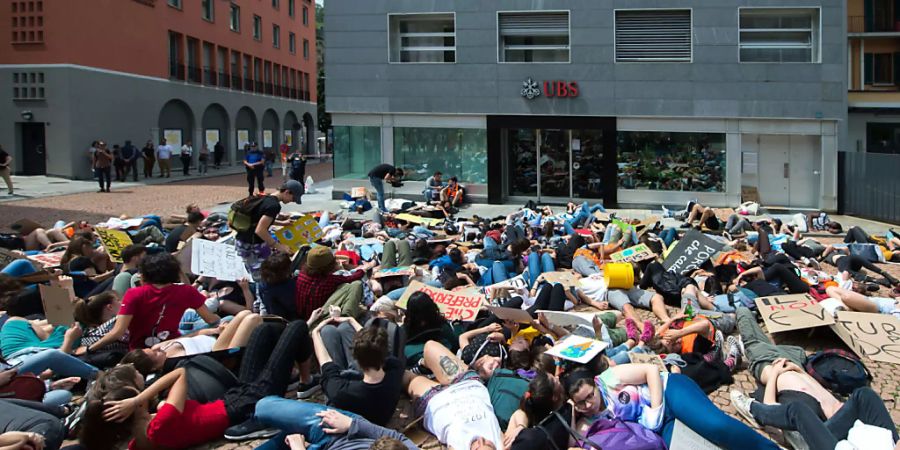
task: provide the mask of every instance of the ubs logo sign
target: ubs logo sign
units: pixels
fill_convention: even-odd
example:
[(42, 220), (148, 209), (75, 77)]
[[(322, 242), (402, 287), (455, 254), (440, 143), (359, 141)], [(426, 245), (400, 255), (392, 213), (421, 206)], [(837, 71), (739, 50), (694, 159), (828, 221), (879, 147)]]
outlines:
[(542, 95), (548, 97), (573, 98), (578, 97), (579, 93), (577, 82), (571, 81), (545, 81), (541, 84), (528, 77), (523, 83), (521, 93), (522, 97), (532, 100)]

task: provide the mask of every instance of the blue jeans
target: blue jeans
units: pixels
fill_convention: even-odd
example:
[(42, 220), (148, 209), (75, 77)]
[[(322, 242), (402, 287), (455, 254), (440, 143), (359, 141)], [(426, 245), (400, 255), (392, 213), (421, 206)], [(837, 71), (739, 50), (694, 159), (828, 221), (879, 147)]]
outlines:
[(777, 450), (778, 446), (741, 422), (727, 415), (714, 405), (694, 381), (682, 374), (669, 374), (664, 394), (665, 412), (661, 434), (667, 445), (670, 445), (676, 418), (701, 436), (720, 447), (728, 449), (766, 449)]
[(555, 266), (551, 256), (546, 253), (539, 254), (531, 253), (528, 259), (528, 276), (527, 280), (530, 286), (533, 286), (539, 275), (543, 273), (555, 271)]
[(673, 228), (672, 226), (661, 231), (658, 236), (662, 239), (665, 244), (667, 248), (674, 242), (677, 235), (677, 229)]
[(319, 219), (318, 223), (319, 227), (323, 229), (329, 225), (330, 224), (330, 220), (328, 211), (327, 210), (322, 212), (322, 214)]
[(37, 375), (48, 369), (52, 370), (57, 376), (64, 377), (80, 377), (86, 379), (93, 379), (96, 375), (99, 369), (88, 364), (73, 356), (58, 350), (50, 349), (25, 357), (22, 363), (18, 368), (18, 373), (32, 373)]
[(378, 206), (381, 211), (386, 211), (385, 201), (384, 184), (384, 180), (380, 178), (374, 177), (369, 177), (370, 184), (372, 185), (376, 192), (377, 202)]
[(67, 390), (59, 389), (57, 390), (48, 391), (44, 396), (42, 400), (43, 404), (51, 406), (62, 406), (68, 403), (72, 400), (73, 396), (72, 392)]
[(264, 164), (264, 167), (268, 177), (272, 177), (273, 175), (273, 162), (268, 160), (266, 160)]
[(282, 431), (273, 438), (257, 448), (257, 450), (272, 450), (289, 448), (284, 441), (286, 436), (292, 434), (302, 434), (307, 442), (307, 450), (319, 450), (331, 443), (334, 437), (325, 433), (320, 424), (321, 419), (315, 414), (331, 409), (353, 418), (360, 417), (355, 414), (327, 406), (322, 404), (291, 400), (275, 396), (268, 396), (256, 403), (255, 419), (268, 427), (277, 428)]
[(629, 353), (635, 353), (642, 354), (650, 352), (643, 347), (636, 347), (629, 349), (626, 344), (623, 343), (618, 346), (606, 349), (606, 356), (618, 365), (630, 363)]

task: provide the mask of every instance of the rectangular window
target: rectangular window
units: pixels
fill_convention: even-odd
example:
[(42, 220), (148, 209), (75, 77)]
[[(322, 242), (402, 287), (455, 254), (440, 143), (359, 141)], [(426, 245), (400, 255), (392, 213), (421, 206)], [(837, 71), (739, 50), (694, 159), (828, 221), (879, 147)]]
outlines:
[(334, 141), (333, 148), (333, 169), (335, 178), (354, 179), (365, 179), (369, 170), (381, 162), (381, 140), (380, 127), (346, 126), (333, 126)]
[(201, 70), (200, 64), (199, 41), (193, 38), (187, 38), (187, 58), (188, 80), (195, 82), (201, 82), (201, 78), (200, 74)]
[(900, 123), (880, 123), (870, 122), (866, 124), (866, 151), (876, 153), (885, 153), (900, 154)]
[(279, 9), (280, 4), (279, 0), (271, 0), (272, 2), (272, 7), (277, 10), (278, 9)]
[(288, 12), (289, 16), (293, 18), (295, 15), (295, 0), (288, 0)]
[(167, 4), (172, 7), (179, 9), (182, 9), (182, 0), (167, 0)]
[(692, 19), (690, 10), (617, 10), (615, 14), (615, 54), (616, 62), (690, 62), (692, 58)]
[(305, 27), (309, 25), (309, 11), (308, 7), (304, 6), (302, 10), (302, 23)]
[(277, 25), (273, 25), (273, 47), (278, 48), (280, 48), (280, 27)]
[(203, 19), (209, 21), (214, 21), (214, 0), (201, 0), (201, 7), (202, 11)]
[(309, 58), (309, 51), (310, 49), (309, 42), (307, 39), (303, 39), (303, 58), (306, 60), (310, 59)]
[(498, 13), (499, 50), (499, 62), (570, 62), (569, 16), (569, 12), (528, 12), (524, 13), (514, 12), (506, 13)]
[(230, 6), (230, 17), (229, 26), (232, 31), (239, 32), (240, 30), (240, 8), (238, 5), (232, 4)]
[(871, 55), (872, 64), (869, 69), (872, 71), (870, 76), (865, 77), (866, 79), (871, 80), (871, 85), (894, 85), (893, 62), (893, 54), (889, 53), (875, 53)]
[(451, 63), (456, 62), (455, 29), (455, 16), (451, 13), (434, 13), (430, 14), (389, 14), (390, 52), (390, 62), (399, 63)]
[(255, 40), (262, 41), (262, 18), (257, 15), (253, 15), (253, 36)]
[(404, 178), (413, 181), (423, 181), (437, 170), (445, 174), (457, 176), (461, 182), (483, 184), (487, 183), (487, 134), (485, 129), (429, 128), (414, 128), (394, 127), (394, 166), (404, 169)]
[(296, 37), (295, 33), (291, 32), (289, 32), (289, 51), (292, 55), (296, 53)]
[(169, 61), (170, 69), (169, 74), (170, 78), (179, 79), (184, 79), (184, 70), (182, 60), (181, 38), (177, 33), (169, 32)]
[(819, 63), (819, 9), (770, 8), (740, 8), (740, 62), (751, 62), (782, 63), (786, 62), (803, 63)]
[(620, 131), (617, 136), (618, 144), (619, 188), (668, 191), (725, 192), (726, 149), (725, 134), (717, 133), (707, 133)]

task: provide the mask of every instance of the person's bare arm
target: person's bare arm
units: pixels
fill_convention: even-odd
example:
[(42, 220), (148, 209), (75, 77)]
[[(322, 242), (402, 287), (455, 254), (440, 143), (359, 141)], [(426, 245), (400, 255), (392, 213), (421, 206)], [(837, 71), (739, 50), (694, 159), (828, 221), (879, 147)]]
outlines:
[[(130, 417), (138, 405), (155, 400), (157, 397), (170, 388), (174, 391), (181, 391), (181, 385), (177, 389), (175, 384), (182, 383), (184, 388), (183, 394), (179, 392), (180, 399), (175, 397), (170, 393), (172, 404), (182, 412), (187, 390), (187, 385), (184, 368), (178, 368), (165, 375), (145, 389), (145, 390), (135, 397), (118, 401), (109, 401), (105, 402), (106, 407), (103, 416), (106, 421), (120, 422)], [(169, 403), (169, 398), (167, 398), (167, 403)]]
[(636, 385), (647, 384), (651, 399), (651, 408), (657, 408), (662, 405), (663, 395), (662, 381), (657, 366), (650, 364), (636, 364), (632, 363), (613, 367), (607, 370), (614, 370), (616, 376), (622, 385)]
[(493, 323), (484, 327), (478, 328), (465, 332), (460, 335), (458, 339), (460, 348), (464, 348), (466, 346), (470, 343), (471, 338), (480, 334), (498, 332), (502, 330), (502, 325), (495, 323)]
[(221, 319), (217, 314), (212, 312), (204, 305), (203, 305), (196, 309), (196, 311), (201, 318), (208, 324), (212, 325), (218, 323)]
[(278, 242), (270, 235), (269, 230), (274, 221), (274, 218), (270, 216), (262, 216), (255, 230), (255, 234), (270, 247), (288, 255), (292, 254), (291, 249), (284, 244)]
[(312, 332), (311, 335), (313, 343), (315, 355), (320, 367), (325, 365), (325, 364), (333, 361), (325, 346), (320, 334), (323, 327), (328, 325), (332, 322), (325, 320), (318, 325)]

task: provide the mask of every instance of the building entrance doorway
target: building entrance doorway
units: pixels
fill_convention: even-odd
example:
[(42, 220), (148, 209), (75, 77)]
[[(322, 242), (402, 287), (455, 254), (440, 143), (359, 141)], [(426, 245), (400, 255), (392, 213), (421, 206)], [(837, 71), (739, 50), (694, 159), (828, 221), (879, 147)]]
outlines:
[(46, 164), (45, 127), (44, 123), (21, 123), (22, 161), (21, 173), (24, 175), (46, 175)]

